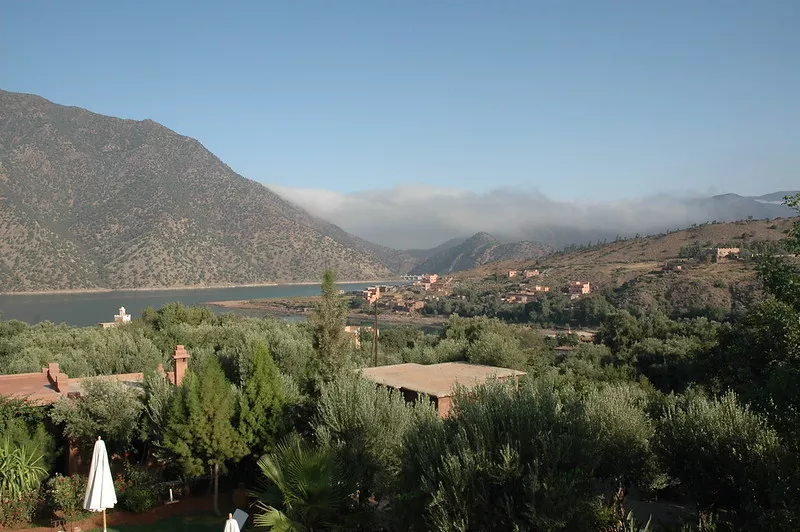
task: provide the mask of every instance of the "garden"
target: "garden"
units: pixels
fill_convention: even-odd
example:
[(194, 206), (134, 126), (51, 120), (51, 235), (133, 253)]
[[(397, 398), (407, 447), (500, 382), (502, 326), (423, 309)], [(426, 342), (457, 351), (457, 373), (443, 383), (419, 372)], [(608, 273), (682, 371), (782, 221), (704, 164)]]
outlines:
[[(202, 530), (222, 527), (220, 515), (239, 507), (254, 516), (248, 526), (283, 531), (353, 530), (470, 531), (495, 530), (596, 530), (606, 532), (649, 530), (797, 530), (800, 526), (800, 390), (800, 273), (792, 264), (766, 256), (758, 263), (763, 295), (720, 321), (702, 317), (678, 319), (615, 309), (604, 317), (594, 345), (569, 341), (572, 349), (562, 350), (533, 327), (483, 317), (453, 318), (436, 334), (408, 328), (381, 330), (377, 364), (460, 361), (526, 370), (519, 388), (493, 381), (455, 394), (450, 415), (441, 420), (428, 400), (410, 402), (401, 394), (361, 378), (356, 369), (372, 365), (371, 340), (355, 345), (344, 332), (346, 311), (330, 271), (325, 274), (322, 299), (307, 324), (238, 317), (175, 304), (149, 310), (130, 324), (107, 330), (0, 321), (0, 367), (7, 371), (34, 371), (55, 360), (73, 377), (146, 370), (140, 387), (105, 379), (85, 380), (81, 398), (62, 398), (49, 407), (11, 399), (0, 400), (0, 525), (17, 529), (59, 518), (80, 522), (86, 476), (65, 474), (63, 458), (70, 448), (85, 455), (99, 434), (108, 444), (119, 502), (117, 516), (139, 515), (155, 521), (109, 521), (113, 530)], [(167, 363), (176, 345), (185, 345), (191, 356), (184, 380), (176, 387), (155, 368)], [(170, 490), (182, 502), (166, 506)], [(789, 241), (800, 244), (797, 230)], [(181, 506), (194, 511), (177, 515)]]

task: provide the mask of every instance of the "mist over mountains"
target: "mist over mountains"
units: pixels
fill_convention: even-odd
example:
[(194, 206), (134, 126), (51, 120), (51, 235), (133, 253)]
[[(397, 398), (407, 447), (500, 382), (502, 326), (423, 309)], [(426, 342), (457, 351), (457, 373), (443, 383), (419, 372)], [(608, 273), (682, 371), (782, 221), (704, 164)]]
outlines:
[(792, 216), (793, 211), (780, 204), (785, 191), (752, 198), (729, 194), (710, 197), (675, 197), (664, 195), (609, 203), (556, 201), (536, 192), (500, 190), (482, 194), (417, 185), (345, 195), (331, 191), (268, 187), (239, 175), (195, 140), (179, 134), (151, 120), (124, 120), (50, 102), (38, 96), (0, 91), (0, 291), (201, 286), (254, 283), (317, 281), (325, 268), (335, 268), (341, 280), (380, 280), (409, 272), (448, 273), (499, 260), (535, 258), (568, 245), (680, 228), (699, 222)]
[(481, 194), (465, 191), (422, 186), (407, 186), (384, 190), (371, 190), (349, 194), (318, 190), (270, 186), (282, 197), (364, 239), (397, 249), (428, 248), (454, 238), (465, 239), (474, 234), (484, 232), (506, 242), (528, 240), (556, 248), (624, 236), (651, 234), (710, 221), (733, 221), (752, 217), (757, 219), (793, 216), (794, 212), (781, 204), (783, 196), (794, 193), (790, 191), (780, 191), (756, 197), (725, 194), (708, 197), (658, 194), (643, 198), (608, 202), (572, 202), (555, 200), (535, 191), (500, 189)]

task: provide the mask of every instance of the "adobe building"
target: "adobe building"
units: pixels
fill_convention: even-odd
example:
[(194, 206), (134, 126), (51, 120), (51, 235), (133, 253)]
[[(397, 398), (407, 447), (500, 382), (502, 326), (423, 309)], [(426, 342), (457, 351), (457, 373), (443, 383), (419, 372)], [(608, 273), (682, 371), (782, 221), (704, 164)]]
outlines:
[(449, 362), (427, 365), (408, 363), (378, 367), (366, 368), (359, 370), (364, 378), (379, 384), (399, 390), (408, 401), (413, 401), (421, 397), (427, 397), (434, 405), (440, 418), (445, 418), (449, 414), (455, 389), (460, 386), (470, 389), (485, 383), (492, 378), (502, 381), (512, 380), (518, 387), (519, 377), (527, 374), (525, 372), (511, 369), (458, 362)]
[[(0, 396), (20, 399), (37, 406), (45, 406), (57, 402), (61, 397), (78, 398), (83, 394), (83, 382), (100, 379), (119, 381), (131, 386), (141, 386), (144, 377), (143, 373), (134, 373), (107, 375), (79, 378), (71, 378), (65, 373), (61, 371), (58, 363), (49, 363), (41, 372), (5, 375), (0, 375)], [(166, 372), (160, 363), (156, 371), (168, 378), (173, 385), (179, 386), (185, 376), (190, 356), (182, 345), (178, 345), (173, 355), (174, 371)], [(78, 449), (72, 441), (67, 444), (67, 474), (73, 474), (86, 466)]]
[[(76, 378), (71, 378), (61, 370), (58, 363), (49, 363), (47, 367), (42, 368), (41, 372), (4, 375), (0, 375), (0, 396), (20, 399), (40, 405), (46, 405), (54, 403), (61, 397), (81, 397), (83, 390), (82, 383), (89, 380), (100, 379), (113, 380), (136, 386), (140, 385), (144, 377), (143, 372)], [(186, 351), (183, 345), (178, 345), (173, 355), (174, 371), (164, 371), (163, 365), (159, 364), (158, 369), (159, 373), (166, 376), (172, 384), (179, 386), (185, 374), (190, 356)]]
[(725, 262), (732, 258), (737, 258), (741, 250), (737, 247), (732, 248), (715, 248), (715, 258), (716, 262)]

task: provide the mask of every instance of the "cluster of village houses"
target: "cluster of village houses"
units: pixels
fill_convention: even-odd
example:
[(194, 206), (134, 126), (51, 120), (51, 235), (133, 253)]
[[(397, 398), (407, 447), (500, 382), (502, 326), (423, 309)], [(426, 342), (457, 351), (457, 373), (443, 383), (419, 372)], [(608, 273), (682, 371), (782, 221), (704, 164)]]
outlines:
[(450, 277), (442, 277), (437, 274), (425, 274), (418, 276), (406, 276), (410, 280), (415, 280), (410, 288), (406, 287), (401, 291), (399, 286), (385, 285), (370, 286), (362, 292), (362, 296), (368, 305), (375, 305), (380, 299), (385, 308), (400, 313), (411, 313), (421, 311), (426, 301), (436, 294), (448, 295), (452, 288), (454, 279)]
[[(550, 292), (551, 288), (548, 286), (538, 284), (530, 285), (520, 284), (520, 291), (508, 292), (502, 300), (511, 303), (527, 303), (536, 300), (541, 296)], [(587, 281), (572, 281), (563, 288), (563, 292), (567, 294), (574, 300), (591, 293), (591, 284)], [(528, 279), (539, 277), (542, 273), (537, 269), (525, 269), (523, 270), (511, 270), (507, 273), (509, 279), (521, 278)]]

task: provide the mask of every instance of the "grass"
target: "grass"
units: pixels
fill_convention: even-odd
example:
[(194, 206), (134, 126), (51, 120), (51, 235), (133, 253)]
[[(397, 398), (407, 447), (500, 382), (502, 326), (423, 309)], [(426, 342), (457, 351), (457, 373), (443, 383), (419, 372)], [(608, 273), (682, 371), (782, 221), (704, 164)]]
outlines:
[[(108, 532), (209, 532), (221, 532), (224, 528), (227, 517), (221, 517), (210, 514), (201, 514), (197, 515), (175, 516), (153, 523), (138, 525), (119, 525), (107, 528)], [(93, 529), (89, 532), (102, 532), (102, 527)]]

